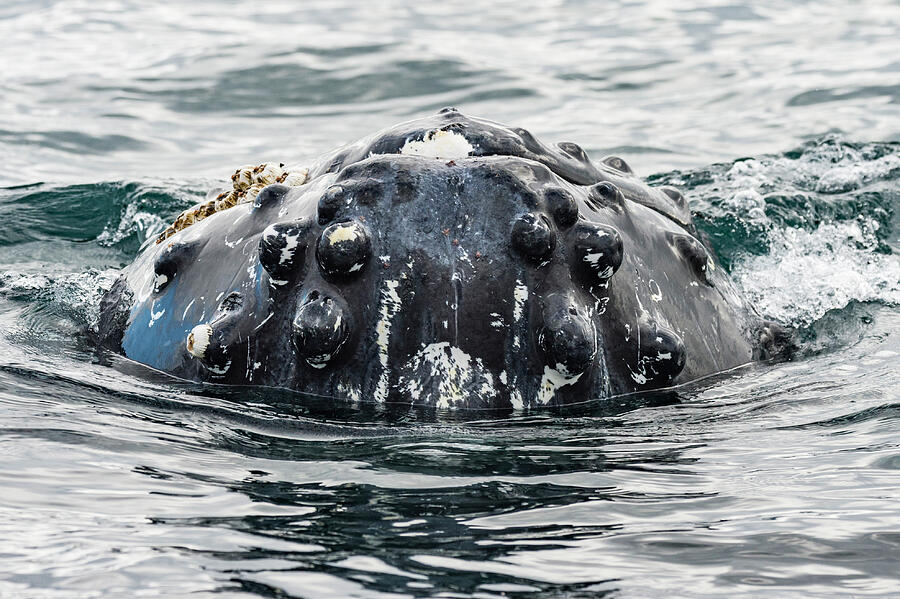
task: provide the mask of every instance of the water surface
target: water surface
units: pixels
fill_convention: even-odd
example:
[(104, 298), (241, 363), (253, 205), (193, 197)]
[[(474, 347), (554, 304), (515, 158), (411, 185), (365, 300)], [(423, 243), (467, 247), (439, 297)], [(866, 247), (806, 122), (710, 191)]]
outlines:
[[(758, 2), (751, 5), (714, 1), (423, 3), (409, 2), (193, 3), (11, 1), (0, 6), (0, 162), (0, 598), (145, 597), (895, 597), (900, 589), (900, 226), (900, 8), (895, 2)], [(763, 315), (796, 327), (803, 345), (795, 361), (744, 368), (671, 392), (598, 402), (568, 413), (538, 412), (503, 419), (430, 413), (396, 418), (371, 405), (357, 409), (270, 390), (220, 389), (177, 382), (128, 362), (100, 363), (80, 331), (95, 321), (98, 296), (147, 239), (242, 164), (273, 160), (296, 163), (395, 122), (427, 114), (444, 106), (529, 129), (542, 140), (579, 142), (593, 158), (619, 153), (653, 185), (675, 184), (687, 192), (698, 225), (715, 244), (721, 261)]]

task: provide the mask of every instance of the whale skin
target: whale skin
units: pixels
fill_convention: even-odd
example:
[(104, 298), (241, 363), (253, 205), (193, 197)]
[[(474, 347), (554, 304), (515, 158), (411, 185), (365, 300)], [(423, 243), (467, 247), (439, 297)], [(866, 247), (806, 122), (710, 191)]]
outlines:
[(183, 213), (172, 227), (147, 244), (103, 297), (95, 336), (99, 344), (156, 369), (190, 381), (281, 387), (338, 399), (465, 409), (561, 406), (674, 386), (755, 361), (785, 355), (790, 334), (776, 323), (761, 319), (735, 288), (694, 225), (686, 198), (674, 188), (649, 188), (619, 156), (592, 161), (581, 147), (568, 141), (548, 147), (524, 129), (509, 127), (447, 108), (432, 116), (401, 124), (323, 156), (298, 177), (277, 164), (235, 173), (233, 190), (217, 190), (207, 202)]

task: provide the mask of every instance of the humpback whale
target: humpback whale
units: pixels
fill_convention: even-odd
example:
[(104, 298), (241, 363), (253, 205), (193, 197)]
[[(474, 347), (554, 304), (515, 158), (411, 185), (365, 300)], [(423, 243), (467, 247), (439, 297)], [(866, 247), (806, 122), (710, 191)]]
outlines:
[(168, 229), (149, 241), (101, 300), (96, 342), (136, 361), (190, 381), (273, 386), (350, 400), (468, 409), (560, 406), (677, 385), (754, 361), (783, 356), (790, 346), (790, 334), (778, 324), (761, 319), (733, 285), (693, 223), (687, 199), (673, 187), (648, 187), (619, 156), (593, 161), (577, 143), (543, 144), (525, 129), (510, 127), (445, 108), (435, 115), (401, 124), (327, 154), (304, 170), (273, 163), (237, 169), (228, 188), (217, 190), (204, 202), (183, 212)]

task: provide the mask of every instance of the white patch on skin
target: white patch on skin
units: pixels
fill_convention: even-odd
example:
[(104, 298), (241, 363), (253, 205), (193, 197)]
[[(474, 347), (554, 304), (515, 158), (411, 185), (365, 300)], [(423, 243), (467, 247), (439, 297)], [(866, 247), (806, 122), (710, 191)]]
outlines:
[(255, 327), (253, 332), (255, 333), (256, 332), (265, 325), (265, 323), (269, 320), (274, 316), (274, 312), (269, 314), (266, 318)]
[(286, 242), (286, 246), (281, 251), (279, 259), (279, 264), (283, 264), (293, 258), (293, 254), (299, 242), (299, 234), (292, 236), (285, 236)]
[[(523, 317), (525, 304), (528, 298), (528, 289), (521, 281), (517, 280), (517, 284), (514, 290), (514, 299), (513, 316), (515, 324), (518, 325)], [(513, 341), (513, 347), (517, 349), (520, 347), (520, 341), (518, 335), (515, 335)]]
[(358, 235), (355, 227), (348, 225), (346, 226), (340, 226), (335, 228), (328, 236), (329, 245), (333, 245), (345, 241), (353, 241), (357, 239)]
[(216, 374), (223, 375), (228, 371), (231, 365), (230, 359), (222, 368), (217, 368), (213, 366), (207, 366), (208, 370)]
[(374, 393), (376, 401), (385, 401), (387, 397), (389, 372), (388, 371), (388, 353), (392, 320), (393, 316), (399, 311), (402, 305), (401, 300), (396, 290), (399, 286), (399, 281), (387, 280), (382, 291), (382, 301), (380, 309), (380, 319), (376, 326), (377, 337), (376, 341), (379, 349), (379, 360), (382, 367), (382, 371)]
[[(587, 254), (581, 260), (593, 267), (597, 266), (600, 260), (604, 256), (604, 252), (598, 252)], [(612, 266), (608, 266), (602, 271), (596, 274), (601, 281), (605, 281), (611, 278), (614, 273)]]
[(227, 247), (232, 248), (236, 247), (237, 244), (243, 241), (243, 237), (233, 242), (224, 241), (224, 243)]
[(514, 290), (514, 305), (513, 318), (518, 322), (524, 316), (524, 305), (528, 298), (528, 288), (519, 281), (517, 279), (517, 284)]
[(337, 388), (338, 392), (342, 394), (354, 402), (358, 402), (361, 396), (359, 389), (349, 384), (344, 381), (338, 382)]
[(511, 397), (511, 403), (514, 409), (520, 410), (524, 408), (524, 401), (520, 390), (517, 388), (513, 390)]
[(537, 401), (543, 405), (547, 405), (556, 393), (557, 389), (564, 386), (573, 384), (579, 380), (584, 373), (580, 373), (574, 376), (567, 376), (558, 370), (545, 365), (544, 371), (538, 392)]
[(192, 329), (187, 338), (186, 345), (188, 352), (194, 357), (199, 358), (203, 358), (210, 341), (213, 330), (211, 326), (207, 324), (199, 324)]
[(596, 266), (600, 259), (604, 256), (604, 252), (593, 253), (587, 254), (583, 257), (583, 261), (593, 266)]
[(188, 311), (194, 303), (195, 303), (196, 299), (192, 299), (191, 301), (186, 307), (184, 311), (182, 317), (183, 321), (186, 317)]
[(362, 263), (357, 263), (359, 264), (354, 264), (349, 270), (349, 272), (354, 272), (358, 271), (362, 269), (363, 265)]
[(661, 290), (658, 284), (652, 279), (649, 279), (648, 285), (651, 294), (650, 299), (655, 302), (661, 301), (663, 297)]
[(404, 370), (413, 374), (405, 383), (405, 390), (416, 400), (420, 399), (423, 393), (422, 380), (432, 381), (433, 385), (430, 389), (434, 394), (435, 407), (445, 409), (455, 407), (466, 402), (476, 384), (481, 383), (478, 392), (486, 397), (494, 397), (496, 393), (492, 374), (487, 371), (479, 358), (474, 359), (458, 347), (452, 346), (448, 341), (428, 345), (419, 350)]
[(154, 302), (150, 309), (151, 318), (148, 324), (148, 328), (150, 328), (154, 325), (156, 321), (164, 315), (166, 310), (164, 309), (159, 312), (154, 312), (153, 309)]
[[(299, 243), (299, 231), (296, 235), (290, 236), (288, 235), (284, 236), (286, 243), (285, 247), (281, 249), (281, 252), (279, 258), (279, 264), (283, 264), (293, 258), (294, 251), (297, 247)], [(274, 226), (268, 226), (262, 236), (267, 240), (273, 237), (279, 236), (279, 234), (274, 228)], [(275, 283), (279, 285), (283, 283)]]
[(459, 257), (460, 261), (465, 262), (472, 266), (474, 266), (472, 263), (467, 251), (459, 245), (458, 249)]
[(401, 149), (400, 154), (443, 159), (455, 159), (464, 158), (474, 151), (473, 147), (464, 136), (453, 131), (436, 130), (428, 133), (422, 141), (407, 140)]
[(157, 274), (154, 280), (154, 290), (158, 291), (161, 287), (167, 283), (169, 279), (165, 274)]
[(642, 374), (631, 371), (631, 375), (633, 379), (637, 384), (642, 385), (646, 383), (647, 381), (646, 377)]

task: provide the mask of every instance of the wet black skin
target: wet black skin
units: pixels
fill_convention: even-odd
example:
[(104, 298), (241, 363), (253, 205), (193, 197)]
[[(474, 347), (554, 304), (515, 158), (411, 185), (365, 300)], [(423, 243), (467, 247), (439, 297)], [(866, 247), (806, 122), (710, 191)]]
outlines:
[[(220, 212), (143, 251), (101, 303), (100, 342), (150, 366), (192, 380), (283, 387), (351, 400), (467, 408), (505, 408), (568, 404), (675, 385), (783, 352), (790, 339), (778, 324), (761, 321), (740, 296), (696, 234), (685, 198), (675, 189), (648, 188), (618, 156), (592, 162), (574, 142), (548, 148), (527, 132), (445, 109), (435, 116), (405, 123), (325, 156), (310, 170), (310, 181), (301, 187), (269, 186), (252, 201)], [(404, 145), (441, 129), (464, 137), (473, 148), (469, 155), (434, 158), (400, 154)], [(198, 324), (208, 324), (214, 333), (202, 358), (188, 352), (185, 338)]]

